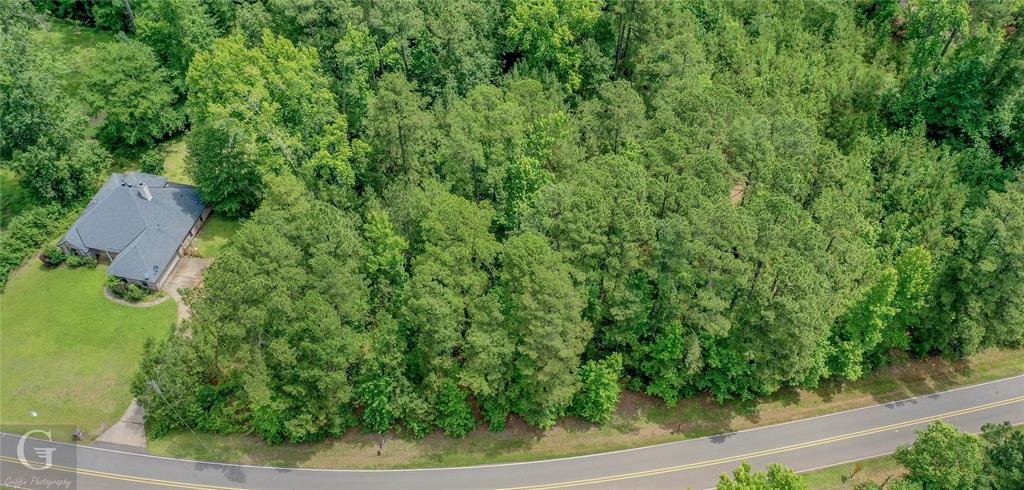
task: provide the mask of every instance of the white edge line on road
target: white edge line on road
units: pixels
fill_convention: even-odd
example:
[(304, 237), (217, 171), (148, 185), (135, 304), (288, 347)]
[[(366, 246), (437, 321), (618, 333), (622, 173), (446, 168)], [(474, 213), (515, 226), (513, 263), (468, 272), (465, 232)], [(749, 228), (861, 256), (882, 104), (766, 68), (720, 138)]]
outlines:
[[(91, 450), (116, 453), (145, 458), (167, 460), (190, 463), (274, 470), (295, 470), (324, 472), (369, 473), (464, 470), (484, 468), (546, 463), (605, 456), (697, 441), (783, 426), (791, 424), (846, 414), (853, 412), (908, 402), (914, 400), (933, 397), (953, 392), (976, 388), (982, 386), (1024, 378), (1024, 373), (1014, 376), (899, 400), (800, 419), (697, 438), (669, 442), (627, 449), (567, 457), (516, 462), (487, 464), (468, 466), (393, 469), (340, 469), (289, 467), (279, 467), (193, 460), (137, 453), (92, 446), (87, 446), (56, 442), (52, 443), (68, 446), (74, 446)], [(1, 436), (15, 436), (17, 435), (0, 432)]]
[[(894, 453), (894, 451), (889, 451), (878, 454), (836, 463), (797, 471), (794, 473), (800, 474), (807, 473), (819, 470), (863, 461), (889, 455)], [(716, 490), (716, 487), (709, 487), (704, 490)]]
[[(889, 451), (873, 455), (831, 464), (795, 471), (798, 474), (802, 474), (843, 465), (854, 463), (877, 458), (894, 454), (896, 451)], [(716, 490), (716, 487), (710, 487), (704, 490)], [(1020, 424), (1011, 424), (1016, 427), (1024, 424), (1024, 423)], [(975, 432), (974, 434), (980, 434), (980, 432)], [(1012, 379), (1011, 377), (1006, 379)]]

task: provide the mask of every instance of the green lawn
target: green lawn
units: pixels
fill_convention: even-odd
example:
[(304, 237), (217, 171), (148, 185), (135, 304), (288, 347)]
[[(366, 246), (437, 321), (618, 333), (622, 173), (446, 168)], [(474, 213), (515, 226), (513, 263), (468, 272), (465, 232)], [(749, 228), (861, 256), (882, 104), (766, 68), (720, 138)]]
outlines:
[[(187, 147), (184, 134), (179, 134), (153, 147), (164, 150), (164, 169), (161, 175), (166, 176), (170, 182), (194, 185), (192, 180), (185, 170), (185, 158), (187, 154)], [(123, 151), (115, 153), (112, 171), (119, 172), (140, 171), (140, 165), (139, 160), (143, 154), (136, 149), (129, 151)]]
[(204, 258), (218, 257), (222, 252), (223, 248), (229, 241), (237, 231), (241, 225), (240, 221), (227, 219), (214, 213), (204, 225), (194, 244), (197, 249), (199, 255)]
[(891, 455), (887, 455), (858, 462), (835, 466), (802, 474), (802, 478), (810, 490), (852, 490), (860, 483), (871, 482), (880, 483), (890, 476), (894, 478), (903, 474), (904, 470)]
[(32, 200), (27, 190), (21, 186), (16, 175), (13, 170), (6, 168), (0, 168), (0, 228), (5, 227), (9, 220), (19, 213), (32, 205)]
[[(116, 422), (130, 401), (129, 381), (136, 368), (145, 338), (165, 336), (176, 320), (176, 306), (172, 300), (146, 309), (115, 304), (103, 296), (105, 269), (45, 269), (38, 260), (32, 259), (26, 267), (12, 276), (0, 301), (0, 366), (3, 376), (0, 386), (0, 427), (25, 424), (56, 424), (77, 426), (94, 438), (101, 429)], [(70, 434), (57, 434), (63, 440), (69, 440)]]
[(827, 383), (815, 390), (790, 389), (751, 403), (717, 403), (704, 395), (682, 400), (674, 407), (667, 407), (660, 401), (633, 393), (625, 393), (611, 422), (603, 427), (566, 417), (546, 432), (528, 426), (514, 417), (504, 432), (494, 433), (481, 426), (464, 438), (454, 439), (435, 432), (420, 440), (404, 437), (389, 437), (382, 455), (376, 453), (379, 437), (353, 430), (342, 437), (318, 443), (268, 446), (257, 438), (244, 435), (199, 434), (207, 446), (202, 446), (190, 432), (182, 431), (148, 442), (148, 448), (153, 454), (251, 464), (315, 468), (396, 468), (467, 465), (536, 460), (623, 449), (717, 434), (877, 404), (1024, 373), (1024, 349), (988, 349), (965, 361), (953, 362), (932, 358), (883, 369), (857, 382), (840, 385)]
[(165, 146), (167, 152), (164, 163), (164, 174), (170, 181), (178, 183), (192, 184), (192, 181), (185, 171), (184, 161), (187, 154), (187, 148), (183, 134), (168, 140)]

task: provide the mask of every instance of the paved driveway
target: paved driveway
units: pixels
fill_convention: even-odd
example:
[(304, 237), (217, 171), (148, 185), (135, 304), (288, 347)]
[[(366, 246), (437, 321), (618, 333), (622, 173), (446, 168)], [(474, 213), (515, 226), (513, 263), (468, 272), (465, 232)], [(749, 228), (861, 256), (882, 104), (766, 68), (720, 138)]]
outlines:
[(209, 258), (182, 257), (178, 262), (172, 271), (170, 276), (165, 282), (162, 289), (172, 298), (176, 301), (177, 305), (178, 326), (190, 315), (190, 311), (177, 290), (181, 288), (192, 288), (198, 286), (202, 281), (203, 274), (206, 268), (212, 263), (213, 259)]
[(133, 399), (128, 408), (119, 421), (108, 429), (96, 439), (97, 446), (104, 447), (104, 445), (117, 447), (124, 446), (139, 448), (145, 450), (147, 446), (147, 442), (144, 427), (144, 412), (142, 407)]
[[(162, 290), (177, 303), (177, 323), (178, 327), (190, 314), (190, 310), (185, 304), (178, 290), (182, 288), (192, 288), (198, 286), (202, 281), (204, 271), (214, 259), (206, 258), (182, 257), (175, 266), (170, 275), (164, 283)], [(144, 409), (133, 400), (121, 419), (97, 438), (96, 442), (101, 446), (124, 446), (144, 449), (147, 447), (144, 429)]]

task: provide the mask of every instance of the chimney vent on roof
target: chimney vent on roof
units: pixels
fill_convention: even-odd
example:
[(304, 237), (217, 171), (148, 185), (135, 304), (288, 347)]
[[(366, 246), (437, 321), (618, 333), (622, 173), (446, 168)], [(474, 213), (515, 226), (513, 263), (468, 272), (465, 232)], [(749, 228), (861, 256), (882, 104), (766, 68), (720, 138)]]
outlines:
[(148, 201), (151, 201), (153, 196), (146, 183), (142, 182), (139, 187), (140, 187), (139, 193), (141, 197)]

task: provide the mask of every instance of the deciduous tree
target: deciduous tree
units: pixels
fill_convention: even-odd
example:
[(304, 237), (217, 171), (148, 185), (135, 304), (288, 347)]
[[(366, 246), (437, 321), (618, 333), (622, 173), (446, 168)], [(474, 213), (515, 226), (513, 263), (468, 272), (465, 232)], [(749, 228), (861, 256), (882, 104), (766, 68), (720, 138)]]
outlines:
[(183, 115), (177, 101), (180, 90), (176, 86), (177, 80), (159, 64), (152, 50), (141, 42), (129, 39), (123, 39), (104, 44), (99, 47), (94, 60), (84, 79), (86, 99), (94, 116), (102, 122), (99, 129), (99, 136), (109, 145), (115, 148), (125, 145), (130, 146), (151, 144), (181, 128), (183, 121)]
[(600, 361), (588, 361), (580, 367), (579, 382), (580, 388), (574, 397), (571, 408), (573, 414), (595, 423), (608, 423), (617, 408), (621, 392), (619, 381), (622, 374), (622, 359), (620, 354), (614, 354), (609, 357)]
[(217, 209), (230, 215), (242, 216), (254, 210), (264, 191), (262, 176), (270, 172), (299, 171), (310, 157), (317, 155), (307, 170), (318, 176), (317, 184), (326, 184), (343, 196), (350, 178), (346, 169), (348, 144), (344, 128), (334, 123), (340, 116), (314, 50), (295, 46), (289, 41), (265, 31), (260, 47), (247, 48), (242, 37), (236, 35), (216, 40), (211, 52), (200, 53), (193, 62), (188, 75), (188, 114), (195, 127), (190, 137), (189, 168), (204, 197)]
[(895, 460), (908, 469), (909, 473), (905, 478), (926, 488), (933, 488), (939, 490), (950, 490), (964, 488), (975, 488), (982, 473), (983, 465), (981, 445), (975, 436), (962, 433), (952, 425), (939, 421), (918, 432), (918, 438), (912, 445), (899, 447), (895, 454)]
[(187, 0), (155, 0), (151, 2), (145, 2), (145, 7), (136, 11), (136, 22), (139, 39), (151, 47), (162, 65), (180, 80), (184, 79), (193, 55), (210, 47), (211, 43), (218, 34), (213, 20), (204, 3)]
[(768, 465), (767, 471), (759, 473), (752, 472), (752, 467), (744, 461), (741, 466), (733, 470), (731, 480), (727, 474), (722, 474), (716, 487), (719, 490), (801, 490), (807, 488), (800, 476), (786, 467), (776, 464)]

